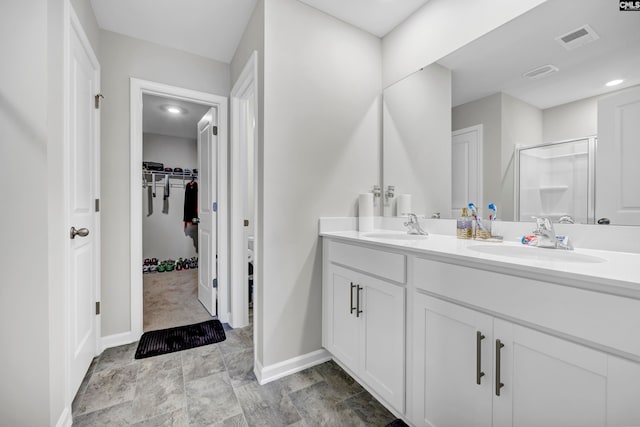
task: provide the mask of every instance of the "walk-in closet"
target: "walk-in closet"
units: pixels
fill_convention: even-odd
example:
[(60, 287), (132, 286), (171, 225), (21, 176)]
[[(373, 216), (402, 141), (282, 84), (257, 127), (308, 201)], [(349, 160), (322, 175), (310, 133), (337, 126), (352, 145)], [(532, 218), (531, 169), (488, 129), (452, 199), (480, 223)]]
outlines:
[(143, 185), (141, 191), (143, 211), (143, 264), (140, 271), (143, 276), (143, 319), (144, 331), (160, 329), (194, 323), (210, 319), (211, 315), (197, 299), (199, 257), (198, 244), (198, 215), (197, 202), (198, 182), (197, 123), (207, 113), (208, 106), (190, 103), (174, 99), (145, 94), (143, 98), (143, 163), (141, 167)]

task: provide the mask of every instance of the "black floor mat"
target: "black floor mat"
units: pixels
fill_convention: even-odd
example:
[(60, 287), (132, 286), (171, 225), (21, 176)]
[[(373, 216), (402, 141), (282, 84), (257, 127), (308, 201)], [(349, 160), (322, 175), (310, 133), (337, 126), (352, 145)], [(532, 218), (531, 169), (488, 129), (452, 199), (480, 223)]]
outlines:
[(400, 419), (397, 419), (392, 422), (386, 425), (388, 426), (385, 427), (408, 427), (408, 426), (404, 421)]
[(224, 341), (226, 338), (222, 324), (219, 320), (215, 319), (200, 323), (154, 331), (147, 332), (142, 335), (135, 355), (135, 359), (145, 358), (174, 352), (188, 349)]

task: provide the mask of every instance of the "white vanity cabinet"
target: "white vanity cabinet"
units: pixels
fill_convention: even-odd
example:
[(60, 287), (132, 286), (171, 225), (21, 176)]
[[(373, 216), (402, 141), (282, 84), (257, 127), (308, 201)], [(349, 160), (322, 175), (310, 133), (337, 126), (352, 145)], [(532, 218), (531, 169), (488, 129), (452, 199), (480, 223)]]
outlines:
[[(497, 427), (522, 426), (625, 426), (640, 425), (640, 364), (546, 333), (464, 306), (478, 304), (481, 308), (486, 300), (473, 294), (487, 292), (498, 307), (507, 301), (511, 307), (510, 315), (528, 321), (540, 316), (554, 317), (553, 304), (537, 303), (536, 299), (522, 300), (527, 285), (537, 285), (519, 278), (478, 270), (470, 281), (465, 267), (417, 259), (415, 265), (417, 286), (432, 294), (428, 295), (417, 289), (413, 299), (413, 350), (411, 366), (413, 382), (412, 391), (412, 421), (419, 426), (493, 426)], [(514, 298), (521, 297), (520, 305), (508, 296), (493, 293), (491, 284), (501, 279), (510, 280)], [(453, 300), (461, 282), (471, 283), (474, 290), (465, 292), (466, 302)], [(575, 296), (573, 303), (579, 306), (589, 291), (569, 289)], [(608, 315), (615, 316), (616, 302), (622, 307), (630, 301), (613, 299), (611, 307), (603, 306), (602, 311), (615, 310)], [(554, 297), (546, 294), (542, 283), (538, 283), (542, 300)], [(561, 334), (566, 325), (558, 323), (554, 331)], [(560, 297), (565, 287), (557, 285)], [(495, 313), (510, 311), (505, 307)], [(566, 313), (571, 316), (571, 308), (567, 306)], [(432, 270), (430, 275), (424, 275), (426, 269)]]
[(323, 281), (323, 345), (341, 364), (347, 368), (363, 383), (399, 412), (404, 412), (405, 332), (405, 255), (387, 252), (325, 240), (325, 253)]

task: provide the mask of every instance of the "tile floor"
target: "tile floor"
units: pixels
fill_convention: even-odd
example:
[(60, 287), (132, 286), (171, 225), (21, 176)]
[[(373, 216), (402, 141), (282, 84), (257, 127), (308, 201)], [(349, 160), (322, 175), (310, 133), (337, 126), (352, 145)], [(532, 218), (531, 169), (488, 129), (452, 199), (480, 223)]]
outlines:
[[(226, 329), (227, 339), (220, 343), (146, 359), (134, 360), (137, 343), (108, 349), (94, 359), (73, 403), (74, 426), (279, 426), (384, 426), (396, 418), (336, 364), (331, 361), (261, 386), (257, 382), (253, 372), (253, 351), (252, 326), (241, 329)], [(163, 279), (170, 281), (169, 273)]]

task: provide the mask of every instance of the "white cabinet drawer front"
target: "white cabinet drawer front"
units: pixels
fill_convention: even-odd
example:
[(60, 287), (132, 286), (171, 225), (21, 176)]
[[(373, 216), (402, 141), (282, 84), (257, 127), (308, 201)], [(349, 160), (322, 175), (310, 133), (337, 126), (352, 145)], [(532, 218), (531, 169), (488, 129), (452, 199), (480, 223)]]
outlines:
[(405, 284), (406, 276), (406, 256), (402, 254), (393, 253), (352, 245), (330, 241), (328, 245), (329, 253), (329, 261), (346, 266), (377, 276)]
[(413, 262), (413, 275), (417, 288), (497, 313), (510, 318), (517, 319), (603, 345), (640, 357), (640, 341), (637, 337), (640, 330), (640, 301), (632, 299), (549, 283), (417, 258)]

